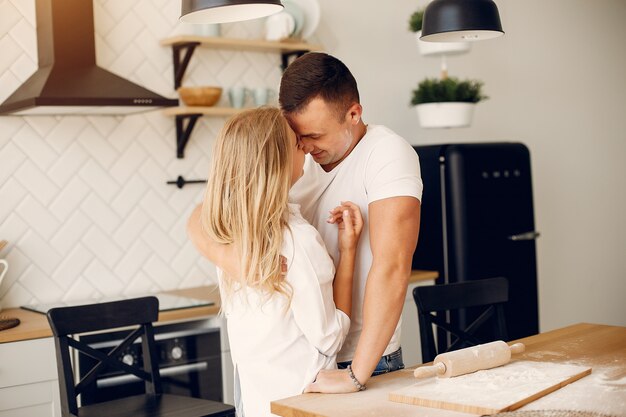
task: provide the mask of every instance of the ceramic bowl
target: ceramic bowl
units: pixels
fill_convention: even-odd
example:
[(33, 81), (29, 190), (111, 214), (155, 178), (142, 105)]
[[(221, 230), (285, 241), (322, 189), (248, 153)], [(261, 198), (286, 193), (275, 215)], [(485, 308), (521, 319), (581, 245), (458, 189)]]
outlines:
[(222, 87), (206, 86), (200, 86), (198, 87), (179, 87), (177, 90), (181, 99), (186, 106), (212, 106), (217, 103), (220, 98), (222, 93)]

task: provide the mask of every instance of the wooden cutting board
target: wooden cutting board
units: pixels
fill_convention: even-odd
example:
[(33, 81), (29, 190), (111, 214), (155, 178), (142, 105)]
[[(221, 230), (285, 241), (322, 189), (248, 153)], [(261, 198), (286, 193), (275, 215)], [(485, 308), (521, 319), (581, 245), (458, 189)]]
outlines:
[(591, 373), (591, 367), (544, 362), (514, 361), (503, 366), (450, 378), (442, 378), (434, 377), (422, 380), (413, 385), (390, 393), (388, 397), (391, 401), (481, 415), (514, 410)]

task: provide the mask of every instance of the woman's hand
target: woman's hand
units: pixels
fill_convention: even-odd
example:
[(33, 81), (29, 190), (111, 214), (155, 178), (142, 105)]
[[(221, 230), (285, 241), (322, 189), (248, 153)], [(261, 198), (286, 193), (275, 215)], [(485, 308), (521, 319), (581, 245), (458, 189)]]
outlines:
[(357, 246), (358, 242), (363, 226), (363, 220), (361, 212), (358, 205), (348, 201), (345, 201), (330, 211), (330, 215), (327, 222), (337, 224), (338, 226), (338, 236), (339, 250), (340, 252), (349, 251), (355, 251)]
[(304, 393), (348, 393), (357, 392), (358, 390), (356, 386), (351, 379), (346, 369), (338, 370), (340, 369), (334, 369), (330, 370), (320, 370), (315, 381), (307, 386), (304, 391)]

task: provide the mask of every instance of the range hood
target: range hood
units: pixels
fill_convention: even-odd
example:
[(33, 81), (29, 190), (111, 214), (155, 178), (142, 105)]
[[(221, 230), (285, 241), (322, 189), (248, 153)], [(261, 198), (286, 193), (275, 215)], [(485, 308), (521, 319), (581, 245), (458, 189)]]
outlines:
[(161, 107), (178, 105), (178, 99), (168, 99), (97, 66), (96, 62), (93, 5), (92, 0), (36, 0), (37, 37), (38, 47), (38, 70), (0, 105), (0, 115), (30, 115), (89, 114), (124, 115), (149, 111)]

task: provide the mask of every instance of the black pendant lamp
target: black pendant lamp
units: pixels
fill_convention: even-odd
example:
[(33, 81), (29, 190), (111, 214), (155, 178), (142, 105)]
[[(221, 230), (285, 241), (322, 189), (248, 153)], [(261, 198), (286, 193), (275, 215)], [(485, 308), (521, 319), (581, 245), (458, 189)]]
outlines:
[(258, 18), (265, 17), (283, 10), (283, 6), (279, 0), (182, 0), (180, 21), (187, 23), (205, 24), (216, 23), (224, 23), (248, 20)]
[(482, 40), (494, 38), (504, 34), (496, 4), (491, 0), (433, 0), (424, 10), (421, 40), (432, 42), (461, 42)]

